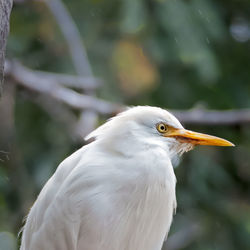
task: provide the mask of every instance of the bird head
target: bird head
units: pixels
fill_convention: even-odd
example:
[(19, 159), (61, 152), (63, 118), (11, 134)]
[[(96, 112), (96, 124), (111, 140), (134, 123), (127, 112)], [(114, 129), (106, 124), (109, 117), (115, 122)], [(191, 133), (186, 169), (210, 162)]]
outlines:
[(230, 142), (221, 138), (201, 133), (195, 132), (185, 129), (174, 115), (167, 111), (157, 107), (143, 106), (139, 106), (130, 108), (107, 121), (106, 123), (89, 134), (85, 139), (95, 138), (98, 141), (104, 142), (108, 148), (113, 147), (113, 149), (118, 150), (124, 153), (134, 152), (138, 152), (139, 149), (143, 150), (150, 147), (160, 147), (167, 151), (170, 157), (171, 158), (193, 149), (194, 146), (199, 145), (228, 146), (235, 146)]

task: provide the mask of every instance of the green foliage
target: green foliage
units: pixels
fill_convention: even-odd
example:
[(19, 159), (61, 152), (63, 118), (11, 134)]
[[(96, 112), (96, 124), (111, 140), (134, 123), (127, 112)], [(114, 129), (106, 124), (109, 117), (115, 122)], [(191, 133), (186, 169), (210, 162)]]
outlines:
[[(182, 0), (81, 0), (64, 1), (78, 27), (84, 42), (95, 75), (100, 77), (106, 83), (97, 91), (100, 98), (132, 105), (153, 105), (167, 108), (186, 109), (198, 106), (210, 109), (250, 108), (250, 79), (249, 68), (250, 64), (249, 39), (242, 42), (232, 33), (232, 26), (239, 17), (249, 26), (250, 3), (246, 1)], [(232, 149), (212, 148), (199, 148), (186, 155), (176, 170), (178, 210), (170, 234), (189, 226), (191, 221), (200, 225), (201, 231), (190, 244), (183, 249), (190, 250), (221, 249), (219, 250), (250, 249), (250, 168), (249, 163), (250, 135), (248, 127), (193, 127), (192, 129), (218, 135), (236, 143), (237, 147)], [(71, 140), (65, 128), (57, 121), (53, 119), (39, 106), (29, 101), (23, 89), (17, 88), (16, 95), (13, 127), (6, 140), (6, 132), (0, 127), (1, 148), (11, 154), (0, 153), (0, 249), (16, 249), (15, 238), (22, 224), (22, 219), (35, 199), (41, 188), (60, 162), (78, 147), (77, 143)], [(11, 29), (8, 41), (8, 56), (19, 59), (30, 68), (63, 73), (75, 73), (66, 43), (54, 19), (44, 3), (37, 1), (25, 1), (14, 6), (11, 17)], [(0, 119), (6, 120), (7, 116), (4, 112)]]

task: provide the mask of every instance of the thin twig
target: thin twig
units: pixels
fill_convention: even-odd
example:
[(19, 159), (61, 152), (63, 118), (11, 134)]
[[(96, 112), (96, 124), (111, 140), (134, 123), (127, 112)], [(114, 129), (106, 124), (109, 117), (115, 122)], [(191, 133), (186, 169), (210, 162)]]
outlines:
[(80, 35), (78, 30), (71, 16), (61, 0), (44, 0), (44, 1), (47, 5), (55, 18), (67, 42), (73, 63), (78, 75), (85, 76), (92, 76), (92, 72), (88, 59), (86, 51), (83, 45), (83, 42)]
[(0, 150), (0, 153), (4, 154), (8, 154), (7, 155), (11, 153), (6, 151)]
[[(96, 78), (92, 77), (88, 77), (78, 76), (66, 74), (47, 72), (35, 70), (30, 70), (27, 68), (25, 68), (25, 72), (30, 71), (29, 73), (31, 74), (35, 74), (36, 76), (48, 81), (63, 85), (67, 87), (82, 89), (86, 91), (95, 89), (102, 85), (102, 83), (101, 79)], [(5, 62), (5, 73), (6, 75), (11, 74), (11, 63), (8, 59)]]
[(91, 77), (87, 77), (71, 75), (59, 73), (52, 73), (40, 71), (39, 71), (34, 72), (42, 77), (40, 78), (44, 78), (58, 83), (68, 87), (71, 87), (86, 90), (84, 91), (94, 90), (102, 85), (102, 83), (101, 79)]

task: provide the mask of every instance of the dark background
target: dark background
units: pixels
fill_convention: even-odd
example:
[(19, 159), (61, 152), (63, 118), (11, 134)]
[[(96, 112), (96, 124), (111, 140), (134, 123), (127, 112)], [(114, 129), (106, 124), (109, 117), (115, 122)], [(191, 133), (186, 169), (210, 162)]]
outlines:
[[(67, 42), (56, 19), (48, 4), (43, 1), (15, 1), (11, 16), (10, 34), (8, 39), (7, 59), (17, 60), (30, 69), (91, 77), (98, 77), (103, 82), (94, 94), (101, 99), (125, 105), (149, 105), (172, 109), (228, 110), (250, 108), (250, 2), (246, 0), (126, 0), (78, 0), (64, 1), (64, 6), (73, 19), (86, 49), (92, 72), (81, 72), (81, 66), (73, 63)], [(191, 123), (185, 125), (190, 129), (216, 135), (228, 139), (236, 144), (236, 148), (200, 147), (185, 155), (176, 169), (178, 209), (170, 232), (169, 249), (202, 250), (239, 250), (250, 249), (250, 142), (249, 124), (235, 122), (235, 124), (213, 125), (209, 124), (197, 125)], [(58, 101), (48, 95), (31, 90), (7, 75), (0, 107), (0, 250), (17, 249), (17, 235), (22, 225), (22, 220), (27, 213), (47, 179), (51, 176), (61, 161), (84, 144), (82, 138), (86, 131), (101, 123), (113, 113), (98, 115), (97, 124), (85, 124), (89, 128), (80, 135), (74, 132), (73, 117), (78, 119), (81, 115), (80, 111)], [(72, 88), (75, 92), (82, 93), (80, 89)], [(80, 128), (84, 130), (84, 121)], [(88, 96), (94, 92), (87, 91)]]

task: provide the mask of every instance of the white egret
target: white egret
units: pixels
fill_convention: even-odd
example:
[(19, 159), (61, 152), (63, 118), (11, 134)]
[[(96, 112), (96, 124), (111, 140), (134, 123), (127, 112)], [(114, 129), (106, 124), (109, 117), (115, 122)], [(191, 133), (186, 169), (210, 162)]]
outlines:
[(87, 138), (96, 138), (93, 142), (83, 147), (63, 161), (59, 166), (54, 174), (45, 185), (29, 213), (22, 234), (21, 250), (160, 250), (169, 230), (176, 205), (175, 187), (176, 179), (171, 162), (172, 158), (192, 149), (194, 145), (234, 146), (230, 142), (220, 138), (186, 130), (172, 114), (160, 108), (139, 106), (129, 109), (113, 118), (92, 132)]

